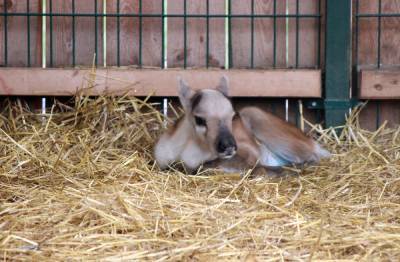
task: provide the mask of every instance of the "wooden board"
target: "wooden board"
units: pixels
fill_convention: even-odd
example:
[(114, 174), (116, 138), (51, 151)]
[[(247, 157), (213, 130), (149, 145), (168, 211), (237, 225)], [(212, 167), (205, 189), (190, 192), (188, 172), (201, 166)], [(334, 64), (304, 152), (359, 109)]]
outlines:
[[(207, 59), (207, 19), (203, 17), (199, 18), (188, 17), (186, 30), (187, 32), (186, 45), (187, 67), (206, 67), (208, 58), (209, 67), (223, 67), (225, 63), (225, 20), (222, 18), (210, 18), (209, 23), (209, 53)], [(184, 61), (185, 52), (184, 43), (184, 18), (168, 18), (168, 40), (167, 51), (168, 67), (172, 68), (177, 67), (184, 67)], [(187, 0), (187, 14), (207, 14), (207, 5), (206, 1), (191, 0)], [(225, 0), (209, 0), (209, 10), (210, 14), (225, 14)], [(184, 0), (168, 1), (168, 14), (184, 14)]]
[[(251, 50), (252, 46), (251, 35), (251, 30), (252, 22), (250, 18), (232, 18), (231, 21), (231, 56), (231, 63), (234, 68), (251, 68)], [(254, 18), (254, 41), (253, 45), (254, 51), (254, 68), (271, 68), (273, 65), (273, 39), (274, 35), (273, 18)], [(277, 18), (277, 64), (281, 64), (285, 56), (283, 50), (285, 50), (285, 31), (284, 20)], [(231, 12), (235, 15), (241, 14), (250, 15), (252, 11), (251, 1), (231, 0)], [(266, 14), (273, 15), (273, 0), (254, 0), (254, 13), (259, 15)], [(284, 13), (285, 5), (282, 1), (277, 1), (277, 13)]]
[[(28, 66), (28, 32), (27, 17), (15, 16), (9, 16), (7, 19), (7, 40), (8, 66)], [(41, 37), (40, 18), (36, 17), (31, 17), (30, 20), (30, 46), (29, 44), (30, 54), (31, 66), (40, 66), (41, 62)], [(28, 12), (26, 1), (14, 1), (6, 0), (6, 9), (8, 13)], [(5, 46), (4, 39), (5, 41), (4, 30), (4, 17), (0, 17), (0, 62), (3, 66), (5, 63), (4, 50)], [(41, 12), (40, 0), (30, 0), (29, 12)], [(4, 8), (4, 3), (2, 0), (0, 7), (1, 12), (5, 11)]]
[(365, 99), (400, 99), (400, 70), (363, 70), (360, 74), (360, 98)]
[[(358, 52), (355, 57), (358, 57), (358, 65), (361, 67), (371, 66), (375, 66), (377, 62), (377, 35), (378, 23), (376, 18), (360, 18), (358, 28)], [(378, 4), (377, 0), (373, 0), (371, 1), (359, 1), (359, 13), (378, 13)], [(353, 6), (355, 6), (355, 0), (353, 0)], [(354, 46), (356, 46), (356, 42)]]
[(375, 130), (381, 126), (386, 120), (387, 122), (386, 127), (393, 128), (397, 128), (400, 124), (400, 103), (397, 101), (369, 101), (365, 108), (361, 111), (359, 119), (360, 125), (363, 129), (371, 130)]
[[(56, 16), (52, 18), (53, 27), (52, 40), (50, 37), (50, 16), (47, 20), (47, 39), (46, 43), (47, 57), (47, 65), (50, 67), (58, 67), (71, 66), (73, 58), (72, 59), (73, 48), (72, 25), (72, 17), (58, 17)], [(56, 13), (72, 13), (72, 1), (58, 0), (52, 0), (51, 12)], [(47, 8), (50, 13), (50, 1), (47, 1)], [(50, 54), (51, 44), (53, 49), (52, 52), (52, 65), (51, 62), (51, 56)], [(79, 27), (75, 29), (80, 30)]]
[[(314, 18), (289, 18), (289, 24), (288, 37), (289, 41), (288, 46), (288, 67), (296, 67), (296, 42), (298, 37), (298, 68), (318, 68), (318, 30), (318, 19)], [(299, 14), (318, 14), (318, 0), (303, 0), (298, 2)], [(288, 0), (288, 6), (289, 14), (297, 14), (297, 5), (296, 0)], [(298, 26), (298, 36), (295, 34)]]
[[(358, 48), (358, 63), (360, 68), (366, 68), (377, 67), (378, 49), (378, 18), (359, 18), (359, 25)], [(400, 51), (398, 47), (400, 40), (399, 27), (400, 29), (400, 19), (392, 17), (383, 17), (381, 20), (381, 65), (383, 68), (387, 68), (391, 66), (400, 66)], [(378, 13), (378, 0), (371, 0), (369, 1), (359, 1), (359, 13), (365, 13), (374, 14)], [(400, 13), (400, 0), (386, 0), (382, 2), (382, 13)]]
[[(177, 77), (180, 76), (196, 89), (215, 87), (221, 76), (226, 75), (230, 80), (231, 96), (266, 97), (321, 97), (321, 72), (317, 70), (202, 70), (160, 70), (144, 69), (140, 70), (118, 69), (98, 69), (93, 79), (94, 87), (87, 91), (88, 94), (96, 95), (105, 94), (122, 94), (127, 92), (131, 95), (144, 96), (154, 93), (155, 96), (176, 96)], [(0, 95), (33, 95), (66, 96), (74, 95), (77, 90), (87, 85), (87, 79), (91, 79), (90, 70), (66, 69), (46, 69), (0, 68)]]
[[(159, 18), (143, 18), (143, 29), (142, 50), (142, 62), (143, 66), (148, 66), (161, 67), (161, 63), (162, 57), (161, 58), (162, 46), (162, 21), (161, 17)], [(142, 0), (143, 4), (142, 11), (145, 14), (162, 14), (162, 0)]]
[[(385, 66), (400, 66), (400, 50), (399, 46), (400, 42), (400, 17), (387, 17), (382, 19), (381, 59), (381, 64)], [(382, 2), (382, 13), (400, 13), (400, 0), (386, 0)]]
[[(97, 45), (97, 53), (98, 65), (102, 65), (103, 61), (103, 35), (102, 18), (97, 18), (97, 43), (95, 40), (95, 25), (96, 25), (94, 17), (76, 17), (76, 64), (84, 66), (91, 66), (93, 63), (93, 59), (95, 52), (95, 45)], [(75, 1), (75, 7), (76, 13), (95, 13), (95, 8), (94, 1)], [(97, 0), (97, 12), (102, 14), (102, 0)]]
[[(139, 18), (135, 17), (122, 17), (119, 19), (120, 25), (120, 31), (119, 35), (120, 41), (119, 45), (120, 51), (120, 66), (133, 65), (139, 65), (139, 52)], [(117, 50), (118, 46), (118, 19), (114, 17), (109, 17), (107, 20), (107, 64), (116, 66), (118, 63), (117, 58), (118, 54)], [(139, 9), (139, 0), (120, 0), (119, 10), (121, 14), (138, 13)], [(109, 0), (107, 3), (107, 13), (117, 13), (117, 0)]]

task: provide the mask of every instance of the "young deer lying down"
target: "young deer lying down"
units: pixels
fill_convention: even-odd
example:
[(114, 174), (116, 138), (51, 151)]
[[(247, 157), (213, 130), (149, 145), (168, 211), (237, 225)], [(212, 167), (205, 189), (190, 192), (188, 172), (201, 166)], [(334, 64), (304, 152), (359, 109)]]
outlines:
[(318, 161), (322, 158), (329, 157), (330, 153), (294, 126), (274, 116), (255, 107), (245, 107), (236, 114), (228, 97), (228, 86), (227, 79), (223, 77), (216, 89), (205, 89), (198, 91), (194, 91), (180, 78), (178, 88), (179, 98), (185, 112), (184, 116), (175, 122), (159, 139), (155, 146), (155, 157), (158, 164), (162, 169), (175, 162), (180, 161), (192, 172), (203, 164), (212, 166), (230, 172), (243, 171), (248, 168), (258, 167), (272, 168)]

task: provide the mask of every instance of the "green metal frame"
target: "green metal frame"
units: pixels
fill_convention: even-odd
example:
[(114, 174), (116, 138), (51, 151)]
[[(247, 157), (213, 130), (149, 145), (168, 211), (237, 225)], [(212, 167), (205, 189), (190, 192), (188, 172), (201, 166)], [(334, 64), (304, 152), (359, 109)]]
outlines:
[(324, 103), (325, 111), (325, 122), (326, 126), (337, 126), (342, 125), (345, 121), (345, 115), (348, 113), (351, 106), (350, 96), (351, 84), (351, 59), (352, 53), (351, 44), (352, 26), (351, 22), (352, 10), (352, 0), (327, 0), (326, 11), (326, 50), (325, 54), (326, 58), (325, 73), (325, 99)]

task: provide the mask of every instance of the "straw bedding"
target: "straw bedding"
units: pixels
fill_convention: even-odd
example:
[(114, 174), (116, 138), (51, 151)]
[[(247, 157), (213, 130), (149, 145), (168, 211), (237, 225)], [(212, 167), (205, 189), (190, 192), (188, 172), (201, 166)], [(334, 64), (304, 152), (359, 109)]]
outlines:
[(6, 102), (0, 117), (0, 254), (5, 261), (32, 260), (52, 261), (59, 260), (102, 260), (106, 261), (135, 260), (173, 260), (208, 261), (239, 260), (243, 261), (314, 260), (349, 260), (400, 261), (400, 129), (388, 129), (383, 126), (376, 133), (360, 129), (357, 123), (358, 110), (353, 113), (340, 135), (314, 125), (312, 132), (334, 153), (332, 158), (314, 166), (291, 170), (297, 176), (273, 177), (226, 174), (205, 170), (191, 176), (175, 170), (161, 171), (154, 165), (151, 154), (152, 145), (162, 126), (163, 118), (150, 103), (127, 97), (90, 98), (78, 96), (73, 107), (56, 102), (45, 117), (31, 112), (20, 103)]

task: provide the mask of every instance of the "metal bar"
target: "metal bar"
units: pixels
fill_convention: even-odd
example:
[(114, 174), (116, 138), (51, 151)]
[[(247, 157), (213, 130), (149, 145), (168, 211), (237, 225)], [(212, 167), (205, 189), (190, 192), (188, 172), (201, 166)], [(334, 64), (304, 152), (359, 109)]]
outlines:
[[(95, 64), (97, 67), (98, 63), (98, 17), (99, 16), (95, 16)], [(96, 15), (97, 13), (97, 0), (94, 0), (94, 14)]]
[(161, 9), (162, 8), (161, 26), (161, 35), (162, 33), (161, 39), (162, 37), (161, 46), (161, 63), (160, 67), (163, 68), (164, 68), (164, 61), (165, 49), (164, 51), (165, 45), (165, 34), (164, 30), (165, 23), (164, 18), (165, 20), (165, 13), (164, 15), (165, 5), (164, 0), (161, 0), (162, 5)]
[(163, 22), (162, 39), (162, 56), (161, 58), (163, 62), (162, 67), (163, 68), (167, 68), (168, 66), (168, 62), (167, 58), (168, 54), (167, 49), (168, 51), (168, 19), (166, 15), (168, 11), (168, 0), (162, 0), (162, 12), (163, 16), (162, 18)]
[[(46, 21), (47, 17), (46, 16), (42, 16), (42, 43), (41, 41), (42, 49), (42, 68), (46, 68), (47, 64), (46, 53), (46, 36), (47, 26)], [(46, 10), (46, 1), (42, 1), (42, 12), (44, 13), (48, 12)]]
[[(138, 60), (139, 68), (142, 67), (142, 37), (143, 33), (142, 20), (142, 16), (141, 16), (139, 18), (139, 47), (138, 52), (139, 52), (138, 56)], [(139, 0), (139, 12), (140, 16), (142, 13), (142, 0)]]
[[(103, 19), (103, 67), (106, 67), (107, 65), (107, 16), (104, 16)], [(106, 14), (107, 12), (107, 7), (106, 0), (103, 0), (103, 14)]]
[(356, 17), (363, 18), (368, 18), (385, 17), (400, 17), (400, 13), (385, 13), (377, 14), (363, 13), (365, 14), (360, 14), (356, 15)]
[[(273, 19), (274, 17), (279, 18), (317, 18), (322, 16), (316, 14), (302, 14), (298, 15), (294, 14), (256, 14), (253, 16), (250, 14), (209, 14), (211, 15), (203, 14), (188, 14), (184, 15), (180, 14), (146, 14), (138, 14), (134, 13), (128, 14), (106, 13), (108, 14), (96, 13), (37, 13), (11, 12), (0, 12), (0, 16), (23, 16), (40, 17), (45, 16), (52, 17), (119, 17), (132, 17), (155, 18), (159, 18), (163, 16), (165, 17), (180, 18), (186, 17), (187, 18), (207, 18), (207, 16), (211, 18), (252, 18), (250, 17), (259, 18), (269, 18)], [(400, 17), (400, 14), (382, 14), (381, 17)], [(377, 17), (377, 15), (373, 15), (372, 17)]]
[(206, 15), (207, 13), (206, 22), (206, 68), (209, 68), (209, 48), (210, 50), (209, 36), (210, 18), (209, 16), (210, 12), (210, 4), (209, 0), (207, 0), (206, 3)]
[[(30, 67), (31, 67), (31, 58), (30, 41), (30, 17), (27, 17), (27, 66)], [(28, 14), (30, 11), (30, 0), (26, 0), (26, 5)]]
[(299, 0), (296, 0), (296, 50), (295, 67), (298, 68), (299, 66), (299, 15)]
[[(54, 66), (53, 61), (53, 18), (54, 17), (50, 16), (50, 21), (49, 19), (50, 25), (50, 55), (50, 67), (52, 67)], [(49, 3), (49, 11), (51, 14), (53, 10), (52, 3), (53, 5), (53, 0), (50, 0)]]
[(277, 9), (277, 0), (274, 0), (273, 5), (273, 13), (274, 17), (273, 24), (273, 67), (276, 68), (276, 64), (277, 56), (276, 52), (277, 42), (277, 19), (276, 15)]
[(250, 66), (253, 70), (254, 66), (254, 21), (255, 7), (254, 0), (251, 0), (251, 16), (252, 14), (251, 21), (251, 48), (250, 57), (251, 55), (250, 62)]
[(378, 38), (377, 55), (377, 68), (379, 69), (381, 66), (381, 26), (382, 22), (381, 19), (382, 17), (380, 16), (382, 7), (382, 0), (379, 0), (378, 3)]
[(349, 107), (345, 106), (341, 107), (336, 107), (330, 108), (330, 105), (339, 102), (345, 102), (350, 101), (351, 59), (351, 18), (352, 14), (351, 9), (352, 0), (336, 0), (334, 1), (327, 1), (326, 18), (326, 66), (325, 89), (325, 106), (326, 104), (325, 117), (327, 126), (337, 126), (345, 123), (345, 114), (349, 112)]
[(8, 32), (7, 28), (8, 24), (7, 7), (7, 0), (5, 0), (3, 1), (4, 15), (5, 13), (4, 20), (4, 66), (7, 66), (8, 64)]
[(355, 59), (355, 63), (356, 71), (359, 63), (359, 53), (358, 55), (359, 47), (359, 16), (358, 18), (359, 10), (359, 0), (356, 0), (355, 5), (356, 10), (355, 25)]
[(232, 15), (232, 9), (231, 0), (228, 0), (228, 69), (232, 68), (233, 66), (232, 46), (232, 18), (231, 13)]
[(76, 65), (76, 40), (75, 23), (76, 25), (75, 16), (76, 18), (75, 11), (75, 0), (72, 0), (72, 64), (74, 68)]
[(184, 67), (186, 70), (187, 66), (187, 0), (184, 0), (184, 32)]
[[(317, 38), (318, 43), (317, 44), (317, 68), (321, 68), (321, 21), (321, 16), (317, 18), (318, 25)], [(317, 1), (318, 7), (318, 14), (321, 15), (321, 0), (319, 0)]]
[[(117, 19), (117, 66), (119, 67), (121, 66), (120, 59), (120, 16), (118, 16)], [(119, 15), (120, 11), (120, 0), (117, 0), (117, 12)]]

